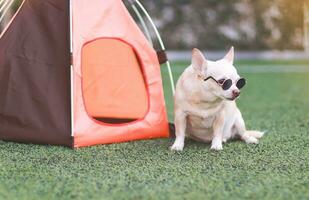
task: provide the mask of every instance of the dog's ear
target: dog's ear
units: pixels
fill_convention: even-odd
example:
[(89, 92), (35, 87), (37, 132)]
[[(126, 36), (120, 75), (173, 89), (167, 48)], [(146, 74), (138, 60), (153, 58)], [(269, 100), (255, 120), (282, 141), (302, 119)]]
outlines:
[(198, 74), (199, 75), (204, 75), (206, 70), (207, 64), (207, 62), (205, 58), (200, 50), (196, 48), (194, 48), (192, 52), (192, 65), (194, 69)]
[(232, 46), (227, 54), (225, 55), (224, 59), (230, 63), (233, 64), (234, 60), (234, 47)]

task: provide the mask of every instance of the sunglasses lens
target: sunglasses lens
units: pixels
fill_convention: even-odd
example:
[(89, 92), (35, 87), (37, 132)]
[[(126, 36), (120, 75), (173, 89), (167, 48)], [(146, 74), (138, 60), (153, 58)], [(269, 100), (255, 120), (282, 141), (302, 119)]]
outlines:
[(227, 79), (227, 81), (226, 79), (222, 86), (223, 90), (228, 90), (232, 85), (232, 80), (231, 79)]
[(236, 86), (239, 90), (240, 89), (244, 87), (246, 83), (246, 80), (243, 78), (241, 78), (237, 81)]

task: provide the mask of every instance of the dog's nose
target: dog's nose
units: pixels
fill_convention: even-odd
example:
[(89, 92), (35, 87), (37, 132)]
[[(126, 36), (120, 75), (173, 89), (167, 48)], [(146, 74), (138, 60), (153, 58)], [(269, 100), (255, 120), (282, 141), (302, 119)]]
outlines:
[(232, 93), (234, 97), (238, 97), (240, 95), (240, 91), (236, 90), (233, 90)]

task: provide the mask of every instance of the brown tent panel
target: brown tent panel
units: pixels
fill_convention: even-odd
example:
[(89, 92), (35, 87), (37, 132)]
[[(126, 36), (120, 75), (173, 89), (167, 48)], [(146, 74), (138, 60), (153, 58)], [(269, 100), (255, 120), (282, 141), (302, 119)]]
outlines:
[(0, 138), (5, 140), (45, 144), (50, 144), (72, 146), (72, 140), (70, 132), (70, 63), (69, 40), (69, 1), (61, 0), (26, 0), (12, 23), (0, 39)]

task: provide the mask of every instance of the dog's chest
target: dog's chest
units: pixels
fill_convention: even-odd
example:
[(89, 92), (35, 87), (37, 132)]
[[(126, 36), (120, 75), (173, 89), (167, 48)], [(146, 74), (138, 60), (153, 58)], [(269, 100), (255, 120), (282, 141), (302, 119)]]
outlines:
[(193, 110), (198, 110), (201, 112), (198, 114), (202, 114), (205, 116), (198, 115), (193, 112), (188, 112), (187, 118), (188, 126), (192, 129), (209, 129), (213, 127), (213, 124), (216, 118), (216, 117), (221, 110), (222, 108), (222, 106), (209, 106), (211, 105), (204, 103), (199, 103), (194, 105), (195, 109)]
[(215, 118), (215, 116), (212, 116), (204, 118), (199, 116), (192, 115), (188, 115), (187, 118), (188, 125), (189, 127), (194, 129), (199, 128), (205, 129), (205, 128), (207, 129), (212, 128)]

